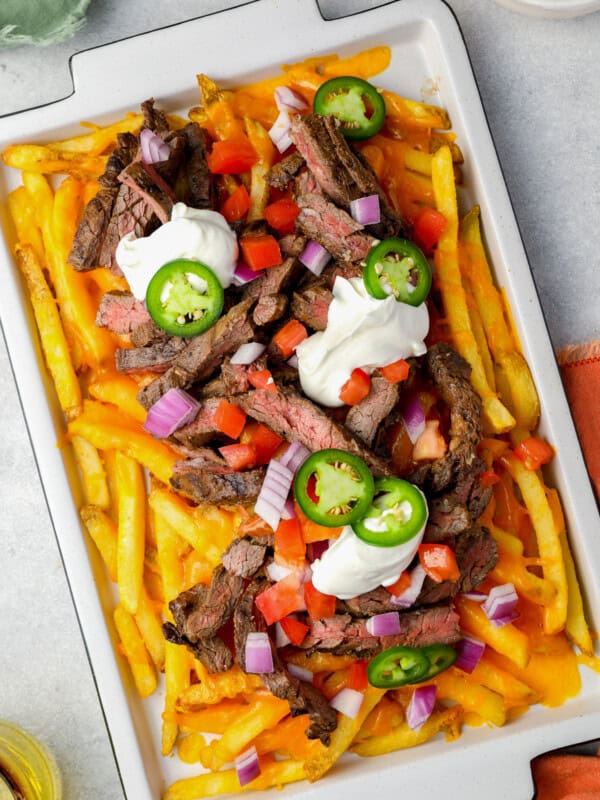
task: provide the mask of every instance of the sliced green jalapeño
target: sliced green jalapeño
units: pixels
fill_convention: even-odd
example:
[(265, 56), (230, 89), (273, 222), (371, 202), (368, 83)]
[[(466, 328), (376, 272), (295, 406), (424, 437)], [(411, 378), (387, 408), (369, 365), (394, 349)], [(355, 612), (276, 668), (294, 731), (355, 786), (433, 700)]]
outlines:
[(445, 644), (437, 644), (420, 648), (405, 646), (399, 646), (388, 648), (377, 655), (368, 665), (367, 672), (369, 683), (375, 687), (389, 689), (398, 688), (406, 685), (425, 682), (451, 666), (457, 660), (457, 651), (450, 646)]
[(364, 516), (353, 523), (353, 530), (360, 539), (369, 544), (381, 547), (393, 547), (408, 542), (423, 529), (428, 517), (427, 505), (423, 493), (416, 487), (407, 481), (397, 478), (380, 478), (375, 481), (374, 499)]
[(182, 337), (191, 337), (203, 332), (213, 325), (220, 316), (224, 301), (224, 292), (219, 280), (210, 268), (198, 261), (183, 259), (177, 259), (162, 266), (151, 279), (146, 292), (146, 308), (156, 325), (170, 334)]
[(380, 130), (385, 120), (386, 114), (385, 100), (373, 85), (362, 79), (350, 76), (341, 76), (326, 81), (316, 92), (313, 104), (314, 112), (321, 115), (334, 115), (340, 122), (340, 131), (347, 139), (358, 140), (370, 138)]
[(335, 527), (348, 525), (363, 515), (371, 504), (374, 490), (374, 480), (366, 464), (359, 458), (343, 450), (331, 448), (318, 451), (309, 456), (299, 469), (295, 479), (294, 488), (295, 497), (301, 509), (310, 520), (327, 527)]
[(384, 299), (393, 294), (397, 301), (416, 306), (420, 305), (427, 297), (431, 288), (432, 276), (429, 264), (422, 251), (410, 241), (393, 237), (380, 242), (369, 251), (363, 273), (363, 278), (367, 291), (376, 299)]

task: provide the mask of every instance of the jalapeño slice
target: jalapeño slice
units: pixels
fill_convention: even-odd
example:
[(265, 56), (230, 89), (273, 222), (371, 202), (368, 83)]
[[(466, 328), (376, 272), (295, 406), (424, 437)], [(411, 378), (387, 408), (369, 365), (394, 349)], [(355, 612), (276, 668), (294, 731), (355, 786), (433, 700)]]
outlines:
[(146, 307), (153, 321), (169, 334), (182, 337), (191, 337), (203, 332), (215, 323), (222, 311), (224, 299), (224, 292), (219, 280), (210, 268), (198, 261), (183, 259), (177, 259), (162, 266), (151, 279), (146, 292)]
[(301, 509), (310, 520), (327, 527), (346, 526), (362, 516), (370, 506), (374, 490), (374, 480), (366, 464), (359, 458), (343, 450), (331, 448), (318, 451), (307, 458), (298, 471), (294, 485), (295, 497)]
[(457, 659), (457, 651), (447, 644), (436, 644), (420, 648), (405, 646), (399, 646), (388, 648), (377, 655), (368, 665), (367, 672), (369, 683), (376, 687), (388, 689), (397, 688), (405, 685), (425, 682), (451, 666)]
[(429, 264), (422, 251), (415, 245), (407, 240), (396, 238), (381, 241), (369, 251), (363, 273), (363, 278), (367, 291), (376, 299), (384, 299), (393, 294), (397, 301), (416, 306), (420, 305), (427, 297), (431, 288), (432, 276)]
[(423, 529), (428, 516), (427, 505), (423, 494), (417, 487), (407, 481), (397, 478), (380, 478), (375, 481), (374, 499), (364, 516), (353, 523), (353, 530), (359, 538), (369, 544), (381, 547), (391, 547), (403, 544), (409, 541)]
[(313, 104), (314, 112), (321, 115), (334, 115), (340, 122), (340, 131), (347, 139), (358, 140), (370, 138), (380, 130), (385, 120), (386, 113), (385, 100), (373, 85), (362, 79), (350, 76), (340, 76), (327, 81), (317, 90)]

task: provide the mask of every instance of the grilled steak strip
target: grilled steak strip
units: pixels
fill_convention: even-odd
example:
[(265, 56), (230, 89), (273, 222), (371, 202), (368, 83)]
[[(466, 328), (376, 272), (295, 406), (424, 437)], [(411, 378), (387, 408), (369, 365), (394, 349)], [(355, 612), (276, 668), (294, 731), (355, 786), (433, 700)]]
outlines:
[(271, 295), (277, 295), (281, 293), (285, 293), (294, 283), (305, 267), (297, 261), (296, 256), (289, 256), (279, 265), (268, 269), (260, 276), (245, 286), (243, 294), (244, 298), (250, 298), (257, 299)]
[(428, 372), (444, 401), (450, 408), (450, 441), (447, 454), (443, 457), (420, 467), (409, 476), (409, 480), (424, 488), (431, 494), (443, 491), (465, 481), (472, 471), (480, 469), (476, 453), (476, 449), (481, 437), (481, 399), (472, 387), (469, 379), (471, 370), (467, 362), (450, 346), (445, 343), (437, 343), (427, 351), (425, 359)]
[(292, 297), (291, 308), (292, 315), (301, 322), (316, 331), (324, 331), (327, 324), (328, 312), (333, 296), (325, 281), (319, 276), (294, 292)]
[(203, 467), (199, 467), (192, 461), (177, 461), (174, 466), (174, 471), (170, 481), (173, 488), (196, 503), (217, 505), (222, 504), (251, 504), (255, 502), (261, 489), (265, 473), (264, 467), (242, 472), (218, 473), (208, 471)]
[(234, 540), (222, 557), (222, 562), (224, 566), (230, 573), (247, 579), (254, 576), (263, 565), (266, 559), (268, 548), (273, 544), (272, 537), (265, 536), (261, 537), (244, 536)]
[(191, 122), (180, 131), (186, 142), (186, 155), (183, 172), (187, 185), (185, 195), (185, 201), (188, 206), (201, 209), (216, 209), (216, 189), (214, 179), (208, 168), (206, 158), (210, 144), (210, 138), (206, 130), (200, 127), (197, 123)]
[[(301, 681), (289, 673), (282, 662), (276, 649), (271, 642), (274, 670), (270, 673), (260, 673), (260, 680), (273, 695), (288, 702), (292, 716), (308, 713), (311, 720), (305, 735), (310, 739), (319, 738), (325, 746), (329, 744), (331, 732), (337, 728), (337, 715), (324, 696), (313, 685)], [(246, 641), (249, 633), (264, 629), (264, 620), (257, 621), (254, 615), (254, 602), (257, 595), (269, 586), (269, 581), (264, 578), (256, 578), (248, 587), (234, 611), (234, 635), (236, 660), (245, 671), (245, 651)]]
[(207, 669), (211, 674), (225, 672), (233, 666), (233, 659), (230, 651), (226, 644), (217, 636), (202, 639), (195, 643), (191, 642), (178, 631), (177, 627), (169, 622), (165, 622), (163, 626), (163, 634), (166, 640), (174, 644), (186, 646), (190, 651)]
[(141, 108), (144, 119), (143, 127), (148, 128), (160, 135), (169, 133), (170, 129), (165, 113), (162, 110), (155, 108), (155, 102), (154, 98), (150, 98), (141, 104)]
[(261, 295), (253, 312), (253, 321), (258, 326), (266, 326), (271, 324), (280, 319), (284, 314), (287, 308), (288, 299), (285, 294), (280, 293), (278, 294)]
[(130, 188), (142, 198), (157, 217), (161, 223), (167, 222), (170, 218), (173, 205), (173, 200), (162, 188), (158, 186), (146, 167), (141, 161), (136, 161), (123, 170), (119, 178), (122, 183)]
[(399, 398), (399, 388), (397, 384), (392, 384), (381, 376), (375, 375), (371, 380), (369, 394), (360, 402), (350, 408), (345, 423), (346, 427), (367, 445), (370, 447), (375, 439), (379, 425), (390, 413), (397, 403)]
[(295, 116), (290, 127), (290, 136), (322, 189), (336, 204), (348, 210), (351, 201), (370, 194), (378, 194), (380, 200), (381, 222), (368, 228), (379, 239), (407, 234), (406, 225), (391, 207), (384, 192), (370, 166), (349, 144), (340, 132), (338, 123), (332, 115), (322, 116), (310, 114), (303, 116)]
[(186, 346), (185, 340), (177, 337), (170, 337), (164, 341), (160, 341), (148, 346), (129, 349), (116, 349), (115, 354), (115, 363), (117, 371), (125, 373), (144, 371), (163, 373), (170, 368), (178, 354), (182, 352)]
[(113, 291), (105, 293), (100, 302), (96, 318), (96, 326), (105, 327), (111, 331), (120, 335), (130, 335), (137, 326), (152, 322), (143, 302), (135, 298), (130, 292)]
[(369, 657), (389, 647), (402, 645), (416, 647), (421, 647), (439, 643), (454, 643), (460, 638), (459, 619), (457, 613), (449, 606), (445, 605), (400, 612), (400, 634), (378, 637), (373, 636), (367, 631), (366, 624), (367, 620), (354, 618), (349, 614), (340, 614), (313, 622), (310, 630), (300, 646), (302, 650), (328, 652), (340, 655), (351, 654), (360, 658)]
[(374, 475), (379, 477), (393, 474), (388, 463), (374, 454), (342, 426), (337, 424), (323, 411), (309, 400), (288, 387), (283, 387), (276, 394), (260, 389), (236, 396), (235, 402), (252, 418), (267, 425), (276, 433), (290, 442), (298, 440), (313, 452), (328, 448), (338, 448), (353, 453), (361, 458), (367, 463)]
[(189, 344), (176, 358), (173, 364), (165, 374), (142, 389), (138, 395), (138, 399), (145, 408), (149, 408), (171, 388), (187, 389), (194, 383), (208, 378), (218, 367), (224, 356), (234, 352), (253, 337), (253, 327), (248, 318), (250, 309), (254, 301), (251, 297), (230, 308), (228, 313), (221, 317), (216, 324), (203, 333), (191, 339)]
[(223, 439), (224, 435), (214, 424), (214, 414), (221, 401), (219, 397), (209, 398), (202, 401), (200, 408), (196, 417), (191, 423), (180, 428), (173, 433), (173, 438), (186, 447), (193, 449), (204, 445), (214, 439)]
[(270, 169), (267, 175), (267, 182), (273, 187), (284, 191), (305, 163), (303, 156), (299, 152), (295, 152), (284, 158)]

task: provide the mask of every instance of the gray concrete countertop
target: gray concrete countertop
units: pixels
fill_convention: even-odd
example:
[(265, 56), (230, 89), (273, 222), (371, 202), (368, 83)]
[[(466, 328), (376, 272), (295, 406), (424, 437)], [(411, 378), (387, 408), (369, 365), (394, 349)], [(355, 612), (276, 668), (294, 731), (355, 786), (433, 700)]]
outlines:
[[(600, 337), (600, 266), (598, 224), (600, 217), (600, 99), (600, 13), (567, 20), (532, 19), (514, 14), (487, 0), (449, 0), (463, 31), (555, 347)], [(0, 465), (0, 642), (0, 718), (11, 719), (40, 737), (55, 754), (63, 773), (66, 799), (122, 800), (123, 794), (73, 606), (45, 504), (4, 345), (0, 341), (0, 389), (4, 418)], [(75, 51), (237, 4), (220, 0), (172, 0), (168, 3), (110, 0), (97, 0), (91, 6), (86, 27), (70, 41), (44, 49), (22, 48), (0, 51), (0, 113), (6, 114), (64, 97), (72, 91), (67, 59)], [(386, 3), (369, 0), (321, 0), (321, 10), (328, 18)]]

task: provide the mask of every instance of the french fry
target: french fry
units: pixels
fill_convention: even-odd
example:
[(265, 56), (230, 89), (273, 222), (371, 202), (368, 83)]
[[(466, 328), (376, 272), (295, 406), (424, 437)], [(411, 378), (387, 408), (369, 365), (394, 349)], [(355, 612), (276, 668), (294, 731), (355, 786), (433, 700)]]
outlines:
[(475, 713), (482, 719), (499, 727), (503, 726), (506, 721), (506, 711), (502, 697), (494, 691), (478, 683), (468, 675), (455, 668), (451, 668), (437, 675), (433, 682), (437, 687), (437, 698), (452, 700), (463, 708), (465, 712)]
[(395, 728), (405, 721), (406, 717), (404, 706), (399, 702), (391, 697), (391, 693), (387, 693), (373, 709), (365, 720), (360, 730), (354, 738), (353, 744), (375, 736), (379, 736), (389, 732), (391, 729)]
[(263, 731), (273, 727), (282, 719), (289, 714), (289, 704), (285, 701), (266, 693), (254, 695), (247, 708), (227, 729), (220, 739), (213, 741), (200, 752), (200, 760), (204, 767), (213, 771), (217, 771), (241, 753), (251, 741)]
[(244, 121), (246, 132), (251, 143), (259, 157), (257, 162), (252, 166), (250, 174), (250, 204), (247, 216), (248, 223), (264, 218), (264, 210), (268, 202), (270, 193), (270, 186), (267, 180), (267, 174), (275, 159), (276, 150), (266, 130), (261, 124), (250, 117), (246, 117)]
[(463, 715), (463, 709), (459, 706), (434, 711), (429, 718), (418, 731), (414, 731), (404, 722), (385, 734), (374, 736), (351, 745), (350, 751), (362, 757), (373, 757), (398, 750), (417, 746), (429, 740), (442, 731), (448, 731), (453, 738), (455, 738), (454, 729), (460, 727)]
[(44, 260), (44, 247), (40, 230), (38, 226), (35, 210), (32, 205), (31, 198), (24, 186), (20, 186), (8, 195), (8, 206), (16, 231), (19, 242), (23, 245), (29, 245), (34, 251), (41, 264)]
[(139, 631), (145, 643), (147, 649), (158, 671), (164, 671), (165, 665), (165, 639), (163, 635), (161, 622), (157, 616), (152, 602), (143, 584), (139, 595), (137, 611), (134, 616)]
[(309, 655), (301, 651), (291, 651), (286, 658), (288, 662), (300, 667), (316, 673), (321, 672), (331, 672), (344, 669), (352, 665), (357, 660), (353, 655), (339, 656), (327, 653), (316, 651)]
[(253, 742), (258, 754), (271, 753), (284, 754), (296, 760), (305, 760), (315, 756), (324, 749), (324, 745), (317, 739), (307, 739), (306, 730), (311, 721), (308, 715), (299, 715), (295, 717), (289, 716), (275, 726), (260, 733)]
[(568, 590), (566, 571), (560, 542), (561, 532), (557, 530), (553, 514), (546, 495), (545, 487), (538, 473), (526, 469), (522, 463), (515, 456), (506, 456), (502, 460), (513, 479), (517, 483), (533, 524), (538, 545), (539, 555), (543, 562), (543, 575), (555, 586), (556, 594), (554, 601), (544, 607), (544, 631), (548, 634), (553, 634), (564, 630), (567, 618)]
[(154, 526), (157, 543), (157, 557), (162, 580), (164, 596), (167, 603), (174, 599), (183, 589), (183, 566), (181, 558), (184, 542), (179, 535), (163, 518), (156, 514), (152, 507), (152, 500), (153, 492), (150, 496), (150, 513), (154, 518)]
[(177, 755), (182, 762), (191, 764), (200, 762), (200, 755), (202, 751), (206, 746), (206, 739), (199, 733), (194, 732), (181, 738), (177, 744)]
[(69, 175), (75, 178), (85, 180), (99, 177), (105, 171), (107, 158), (103, 156), (91, 156), (86, 154), (55, 150), (48, 146), (25, 144), (9, 145), (2, 153), (2, 159), (7, 166), (32, 173), (47, 174), (62, 174)]
[(244, 786), (240, 786), (236, 770), (230, 769), (216, 773), (209, 773), (190, 778), (179, 780), (172, 784), (163, 796), (162, 800), (196, 800), (201, 797), (208, 797), (242, 791), (262, 790), (275, 786), (279, 787), (289, 783), (302, 780), (305, 776), (302, 763), (297, 761), (289, 760), (283, 761), (261, 763), (261, 772), (259, 776)]
[(402, 97), (390, 91), (382, 91), (382, 95), (385, 101), (388, 118), (392, 120), (397, 119), (406, 125), (428, 130), (432, 128), (445, 130), (450, 128), (450, 122), (447, 112), (442, 108)]
[(49, 147), (59, 152), (76, 153), (94, 156), (112, 149), (116, 144), (118, 134), (127, 132), (132, 133), (138, 133), (143, 123), (143, 115), (130, 113), (121, 120), (110, 125), (99, 127), (95, 126), (92, 132), (68, 139), (49, 143)]
[(111, 581), (117, 582), (117, 527), (115, 523), (102, 509), (95, 506), (87, 505), (80, 509), (80, 516), (88, 533), (96, 545), (106, 565)]
[(147, 412), (137, 399), (139, 388), (135, 381), (130, 376), (111, 370), (103, 371), (97, 374), (88, 386), (88, 390), (91, 396), (104, 403), (110, 403), (116, 406), (137, 422), (145, 423)]
[(55, 302), (43, 274), (42, 269), (33, 249), (27, 245), (17, 245), (15, 252), (16, 262), (26, 281), (46, 363), (55, 386), (60, 405), (68, 419), (72, 419), (80, 412), (82, 400), (80, 386), (71, 359), (68, 345)]
[(539, 700), (539, 695), (534, 689), (521, 681), (509, 672), (490, 662), (484, 654), (471, 674), (472, 679), (485, 686), (503, 697), (506, 705), (517, 706), (532, 705)]
[(338, 726), (332, 734), (329, 746), (315, 756), (309, 758), (303, 763), (306, 775), (310, 782), (314, 782), (323, 776), (335, 763), (348, 748), (370, 712), (374, 708), (386, 691), (369, 685), (364, 693), (364, 698), (360, 709), (356, 717), (352, 719), (341, 714), (338, 719)]
[(515, 419), (495, 395), (487, 381), (483, 364), (476, 342), (471, 329), (465, 292), (462, 284), (458, 260), (458, 214), (451, 152), (448, 146), (443, 146), (435, 153), (432, 160), (432, 177), (437, 209), (446, 217), (447, 226), (438, 243), (435, 259), (438, 276), (438, 281), (444, 304), (445, 313), (449, 323), (457, 350), (471, 366), (471, 382), (482, 399), (484, 420), (494, 433), (503, 433), (515, 426)]
[(97, 449), (86, 440), (78, 436), (72, 436), (71, 441), (76, 461), (79, 467), (82, 479), (85, 497), (88, 504), (107, 510), (110, 506), (110, 497), (105, 469)]
[(139, 464), (124, 453), (118, 452), (116, 456), (116, 468), (118, 499), (118, 526), (117, 571), (120, 600), (122, 607), (131, 614), (135, 614), (138, 609), (142, 584), (146, 519), (145, 513), (146, 505), (146, 496), (143, 473)]
[(527, 635), (510, 623), (501, 627), (495, 627), (485, 614), (478, 604), (459, 596), (455, 601), (460, 618), (460, 624), (462, 629), (480, 639), (499, 653), (503, 654), (523, 669), (530, 660), (530, 644)]
[(225, 551), (231, 543), (236, 529), (234, 515), (231, 511), (216, 506), (206, 505), (202, 505), (190, 510), (196, 524), (204, 533), (221, 551)]
[(211, 563), (216, 564), (220, 559), (221, 551), (210, 540), (206, 529), (199, 525), (194, 518), (191, 507), (180, 497), (172, 492), (165, 490), (159, 490), (152, 492), (149, 500), (151, 508), (184, 538), (197, 552), (205, 557)]
[[(210, 132), (213, 138), (220, 140), (239, 139), (247, 139), (242, 121), (236, 117), (231, 102), (225, 93), (221, 91), (214, 81), (204, 74), (199, 74), (197, 77), (205, 118), (202, 122)], [(190, 117), (193, 121), (194, 117), (190, 111)]]
[(156, 674), (154, 668), (132, 616), (119, 604), (114, 611), (114, 622), (133, 676), (137, 690), (141, 697), (147, 697), (155, 691), (157, 685)]
[[(248, 703), (224, 699), (216, 704), (195, 712), (177, 712), (176, 717), (177, 723), (181, 731), (185, 733), (196, 732), (216, 734), (223, 734), (227, 729), (248, 707)], [(264, 752), (269, 752), (274, 748), (267, 748)]]
[[(203, 706), (216, 704), (225, 698), (234, 698), (241, 694), (248, 694), (261, 687), (262, 685), (258, 676), (244, 674), (239, 667), (235, 666), (226, 672), (210, 675), (203, 670), (201, 681), (192, 685), (180, 694), (177, 703), (177, 709), (183, 711), (193, 711)], [(195, 667), (199, 669), (197, 662)]]
[(528, 571), (522, 557), (505, 552), (500, 555), (498, 563), (488, 575), (500, 585), (512, 582), (518, 593), (532, 602), (544, 606), (551, 605), (555, 600), (557, 592), (556, 586), (548, 580), (540, 577)]
[(489, 386), (492, 391), (496, 391), (496, 380), (494, 370), (494, 366), (486, 338), (479, 310), (471, 298), (471, 288), (468, 279), (463, 278), (463, 283), (467, 296), (467, 304), (471, 329), (478, 349), (480, 354), (485, 375)]
[(165, 702), (161, 738), (161, 751), (164, 757), (170, 754), (177, 738), (178, 732), (178, 726), (175, 708), (178, 696), (189, 687), (190, 679), (191, 658), (186, 648), (166, 641), (165, 646)]

